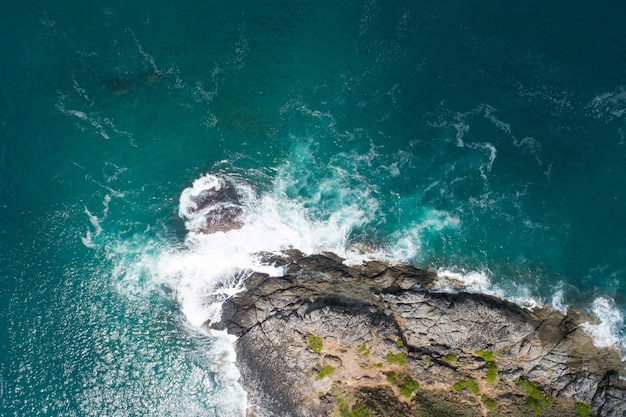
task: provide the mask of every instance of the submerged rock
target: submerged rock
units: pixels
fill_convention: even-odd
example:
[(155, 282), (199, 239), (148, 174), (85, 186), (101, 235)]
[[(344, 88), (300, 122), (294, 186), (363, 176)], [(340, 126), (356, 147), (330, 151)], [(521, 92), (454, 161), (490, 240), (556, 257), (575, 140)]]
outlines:
[(507, 416), (542, 415), (577, 416), (589, 409), (598, 416), (626, 416), (626, 383), (619, 376), (623, 369), (619, 352), (615, 349), (594, 347), (592, 339), (581, 329), (581, 319), (574, 312), (564, 315), (557, 311), (542, 310), (531, 312), (511, 303), (491, 296), (465, 293), (440, 293), (429, 291), (436, 285), (437, 275), (408, 265), (392, 266), (379, 262), (370, 262), (354, 267), (345, 266), (335, 254), (305, 256), (297, 251), (290, 251), (283, 256), (267, 255), (265, 261), (284, 267), (283, 278), (254, 273), (247, 280), (247, 289), (224, 302), (220, 322), (210, 325), (236, 335), (237, 362), (243, 384), (249, 395), (249, 416), (314, 416), (362, 414), (376, 416), (406, 415), (449, 416), (474, 415)]
[(136, 92), (140, 89), (157, 82), (161, 79), (161, 72), (154, 70), (156, 71), (144, 72), (136, 76), (126, 77), (121, 77), (117, 76), (105, 78), (102, 79), (102, 86), (114, 96), (121, 96)]

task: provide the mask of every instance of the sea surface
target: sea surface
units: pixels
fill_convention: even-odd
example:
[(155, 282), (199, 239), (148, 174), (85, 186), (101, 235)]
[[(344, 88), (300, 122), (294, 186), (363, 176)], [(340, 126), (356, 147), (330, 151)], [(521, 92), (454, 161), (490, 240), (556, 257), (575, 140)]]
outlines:
[[(499, 295), (527, 307), (579, 308), (590, 313), (588, 328), (598, 345), (624, 347), (626, 342), (626, 3), (615, 1), (385, 1), (212, 1), (27, 0), (0, 4), (0, 394), (0, 416), (244, 416), (246, 394), (238, 383), (231, 337), (201, 330), (201, 324), (219, 314), (219, 302), (242, 288), (242, 280), (252, 269), (279, 275), (280, 269), (259, 265), (254, 253), (295, 247), (307, 253), (334, 250), (352, 264), (373, 258), (412, 263), (465, 283), (469, 290)], [(243, 208), (241, 229), (207, 235), (198, 232), (193, 196), (232, 183)]]

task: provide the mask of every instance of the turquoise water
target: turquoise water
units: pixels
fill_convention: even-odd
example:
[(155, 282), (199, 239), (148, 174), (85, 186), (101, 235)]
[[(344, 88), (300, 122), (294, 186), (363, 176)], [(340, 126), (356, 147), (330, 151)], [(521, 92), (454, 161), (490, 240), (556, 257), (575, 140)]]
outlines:
[[(216, 304), (234, 291), (247, 269), (260, 269), (252, 253), (292, 246), (308, 252), (332, 249), (354, 263), (368, 256), (413, 263), (465, 281), (471, 290), (494, 293), (526, 305), (575, 306), (596, 315), (601, 323), (589, 326), (599, 344), (623, 346), (626, 305), (626, 73), (626, 32), (622, 3), (598, 5), (571, 2), (500, 4), (493, 2), (273, 2), (269, 4), (214, 2), (24, 2), (0, 7), (0, 51), (2, 58), (0, 95), (0, 408), (6, 416), (181, 416), (242, 416), (246, 395), (237, 384), (230, 339), (201, 331), (198, 325), (214, 316)], [(245, 209), (245, 227), (228, 233), (200, 236), (187, 229), (178, 212), (190, 203), (181, 197), (192, 184), (199, 190), (224, 177), (236, 185)]]

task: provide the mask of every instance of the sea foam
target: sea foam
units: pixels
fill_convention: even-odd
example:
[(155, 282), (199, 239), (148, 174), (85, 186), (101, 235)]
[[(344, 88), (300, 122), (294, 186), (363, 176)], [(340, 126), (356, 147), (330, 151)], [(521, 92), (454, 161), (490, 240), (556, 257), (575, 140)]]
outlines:
[[(444, 211), (431, 210), (407, 229), (393, 235), (379, 246), (365, 247), (353, 239), (353, 231), (375, 220), (377, 208), (370, 195), (357, 195), (336, 177), (328, 177), (317, 185), (318, 193), (311, 193), (309, 199), (315, 200), (328, 189), (347, 196), (337, 197), (343, 204), (335, 206), (320, 220), (319, 213), (311, 211), (312, 201), (290, 197), (289, 188), (294, 185), (293, 172), (280, 171), (272, 186), (264, 192), (256, 190), (238, 176), (222, 174), (205, 174), (193, 181), (192, 185), (181, 192), (179, 204), (179, 215), (185, 222), (188, 231), (183, 246), (164, 246), (141, 260), (156, 284), (170, 287), (181, 310), (193, 327), (219, 320), (222, 302), (245, 289), (245, 280), (253, 271), (279, 277), (283, 272), (282, 268), (261, 262), (261, 253), (277, 253), (293, 248), (309, 254), (331, 251), (344, 258), (346, 264), (358, 264), (371, 259), (379, 259), (392, 263), (413, 262), (422, 249), (421, 242), (426, 232), (439, 232), (446, 228), (460, 228), (460, 220)], [(512, 289), (493, 283), (490, 269), (476, 270), (441, 266), (437, 271), (440, 281), (440, 291), (466, 291), (493, 295), (513, 302), (530, 310), (549, 304), (561, 311), (567, 311), (563, 291), (556, 287), (551, 301), (538, 297), (532, 289), (521, 284)], [(209, 233), (203, 233), (203, 217), (210, 214), (215, 204), (226, 204), (219, 200), (203, 207), (198, 203), (207, 192), (223, 191), (225, 187), (233, 187), (236, 198), (228, 203), (240, 206), (240, 227)], [(620, 333), (624, 322), (620, 311), (604, 298), (597, 298), (591, 308), (599, 322), (583, 325), (598, 346), (621, 346)]]
[(594, 343), (597, 347), (619, 347), (625, 350), (626, 344), (620, 338), (620, 333), (624, 326), (624, 317), (620, 310), (614, 305), (613, 301), (605, 297), (598, 297), (593, 302), (592, 311), (598, 321), (595, 323), (584, 323), (583, 328), (593, 337)]
[[(491, 279), (491, 274), (490, 270), (474, 271), (469, 271), (459, 268), (441, 268), (436, 271), (439, 279), (439, 286), (437, 290), (446, 292), (463, 291), (492, 295), (509, 301), (531, 311), (537, 308), (548, 306), (565, 314), (570, 307), (564, 302), (564, 290), (558, 286), (554, 289), (554, 293), (549, 301), (537, 297), (531, 289), (526, 286), (517, 286), (514, 294), (493, 283)], [(623, 314), (611, 299), (607, 297), (597, 297), (587, 311), (596, 321), (583, 323), (582, 328), (591, 336), (596, 347), (616, 347), (626, 353), (626, 344), (622, 335), (625, 326)]]
[[(305, 253), (316, 253), (324, 251), (332, 251), (355, 263), (360, 263), (364, 255), (358, 251), (347, 249), (347, 241), (352, 228), (362, 223), (363, 213), (358, 210), (337, 211), (323, 221), (312, 219), (303, 205), (279, 193), (256, 194), (245, 184), (230, 177), (207, 174), (194, 181), (192, 185), (181, 193), (179, 215), (184, 219), (188, 232), (183, 248), (166, 249), (158, 259), (157, 270), (161, 280), (173, 289), (182, 311), (190, 322), (196, 325), (219, 319), (221, 303), (244, 288), (243, 282), (250, 273), (257, 272), (278, 276), (283, 273), (283, 268), (262, 264), (259, 253), (277, 253), (290, 248), (295, 248)], [(241, 227), (212, 233), (202, 233), (203, 216), (209, 214), (214, 206), (198, 207), (198, 197), (209, 192), (220, 192), (227, 182), (234, 186), (241, 208)], [(214, 204), (225, 204), (221, 201)]]

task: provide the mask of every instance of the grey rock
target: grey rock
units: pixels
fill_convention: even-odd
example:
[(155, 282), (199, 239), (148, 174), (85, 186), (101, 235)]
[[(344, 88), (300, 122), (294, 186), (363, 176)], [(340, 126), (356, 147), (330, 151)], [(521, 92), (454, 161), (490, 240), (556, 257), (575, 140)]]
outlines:
[[(248, 390), (251, 416), (321, 416), (330, 414), (334, 405), (327, 397), (332, 385), (350, 389), (360, 385), (366, 391), (386, 384), (385, 375), (397, 368), (386, 359), (388, 353), (405, 352), (406, 366), (400, 372), (410, 372), (424, 387), (450, 388), (454, 382), (470, 378), (485, 380), (486, 362), (475, 355), (478, 350), (494, 352), (499, 384), (493, 388), (484, 383), (491, 395), (502, 397), (503, 403), (523, 395), (515, 382), (519, 378), (532, 381), (549, 396), (565, 401), (587, 403), (598, 416), (617, 417), (626, 415), (626, 383), (619, 377), (624, 368), (617, 349), (597, 348), (580, 326), (583, 317), (574, 312), (564, 315), (557, 311), (541, 310), (532, 312), (504, 300), (482, 294), (433, 292), (437, 279), (436, 274), (410, 266), (370, 262), (354, 267), (344, 265), (341, 258), (333, 254), (304, 255), (296, 250), (280, 255), (265, 254), (265, 262), (282, 266), (286, 274), (280, 278), (255, 273), (248, 277), (245, 291), (225, 301), (220, 322), (211, 324), (213, 328), (226, 330), (236, 336), (237, 363), (242, 375), (242, 384)], [(309, 335), (320, 336), (325, 344), (321, 353), (315, 353), (306, 345)], [(337, 368), (332, 377), (319, 380), (315, 377), (323, 365)], [(456, 362), (448, 361), (453, 354)], [(367, 346), (367, 356), (362, 351)]]

